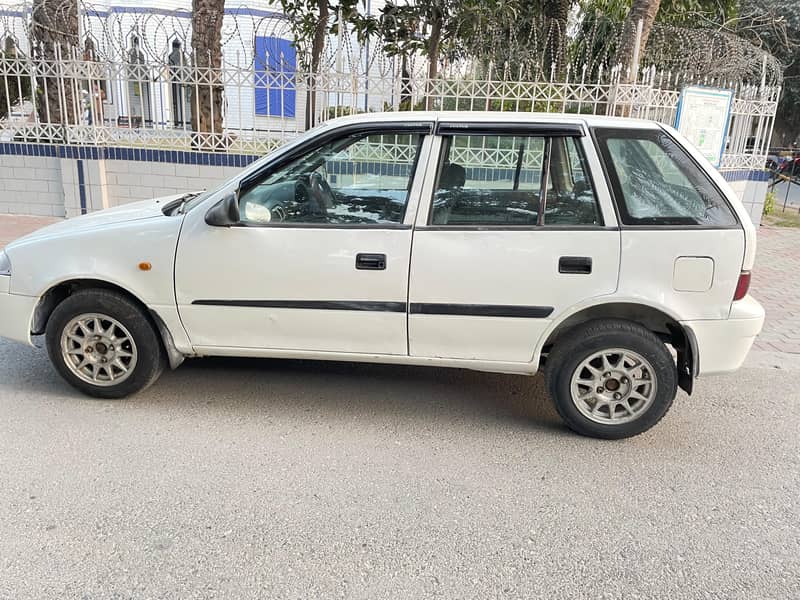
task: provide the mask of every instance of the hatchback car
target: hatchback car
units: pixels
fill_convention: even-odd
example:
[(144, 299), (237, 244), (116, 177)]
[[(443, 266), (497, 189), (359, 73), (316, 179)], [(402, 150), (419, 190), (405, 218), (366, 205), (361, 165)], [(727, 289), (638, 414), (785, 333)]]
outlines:
[(649, 121), (562, 115), (418, 112), (361, 115), (328, 121), (274, 152), (215, 190), (121, 206), (52, 225), (10, 244), (0, 258), (0, 336), (29, 343), (43, 333), (52, 363), (66, 381), (87, 394), (102, 398), (121, 398), (151, 385), (167, 365), (175, 368), (188, 356), (282, 357), (424, 365), (532, 375), (544, 366), (547, 388), (567, 426), (584, 435), (619, 439), (647, 430), (664, 417), (680, 386), (690, 394), (695, 377), (735, 371), (741, 366), (764, 320), (763, 308), (747, 294), (756, 248), (756, 232), (740, 202), (718, 172), (675, 130)]

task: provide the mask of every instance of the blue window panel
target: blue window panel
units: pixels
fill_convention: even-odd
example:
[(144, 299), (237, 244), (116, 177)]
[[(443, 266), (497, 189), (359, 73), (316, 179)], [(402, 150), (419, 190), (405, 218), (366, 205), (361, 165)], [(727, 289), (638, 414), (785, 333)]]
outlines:
[(295, 78), (296, 70), (296, 51), (290, 41), (276, 37), (256, 36), (255, 41), (255, 111), (256, 115), (295, 118), (296, 100)]

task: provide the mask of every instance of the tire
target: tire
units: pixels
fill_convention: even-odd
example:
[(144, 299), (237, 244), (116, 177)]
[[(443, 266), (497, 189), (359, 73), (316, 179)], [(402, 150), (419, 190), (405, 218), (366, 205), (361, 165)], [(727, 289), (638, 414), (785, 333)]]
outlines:
[(70, 385), (90, 396), (106, 399), (123, 398), (145, 389), (159, 377), (165, 366), (165, 355), (159, 335), (149, 318), (137, 304), (121, 293), (105, 289), (88, 289), (75, 292), (55, 307), (48, 321), (45, 334), (48, 354), (56, 370)]
[(557, 341), (548, 357), (545, 376), (547, 388), (558, 412), (568, 427), (581, 435), (606, 439), (620, 439), (635, 436), (653, 427), (668, 411), (677, 393), (677, 368), (672, 356), (665, 345), (652, 332), (633, 322), (609, 319), (593, 321), (577, 326)]

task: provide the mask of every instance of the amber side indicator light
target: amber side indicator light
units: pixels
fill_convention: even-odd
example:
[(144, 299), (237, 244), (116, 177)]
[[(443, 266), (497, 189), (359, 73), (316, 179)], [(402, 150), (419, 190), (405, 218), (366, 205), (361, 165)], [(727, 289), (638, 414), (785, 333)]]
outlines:
[(138, 268), (142, 271), (148, 271), (152, 269), (152, 267), (151, 263), (147, 262), (143, 262), (139, 263)]
[(749, 290), (751, 279), (751, 271), (741, 271), (737, 284), (733, 300), (736, 301), (743, 299), (747, 294)]

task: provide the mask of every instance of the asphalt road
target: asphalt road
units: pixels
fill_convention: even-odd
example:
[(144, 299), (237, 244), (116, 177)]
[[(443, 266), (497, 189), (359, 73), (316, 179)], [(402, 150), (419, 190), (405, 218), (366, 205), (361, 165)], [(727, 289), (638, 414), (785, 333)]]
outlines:
[(800, 594), (800, 462), (798, 370), (772, 368), (770, 358), (736, 376), (701, 381), (691, 400), (682, 394), (663, 422), (645, 435), (620, 443), (579, 438), (564, 429), (543, 394), (541, 380), (434, 369), (327, 363), (204, 360), (188, 363), (133, 400), (111, 402), (86, 399), (65, 386), (50, 367), (44, 352), (0, 341), (0, 598), (424, 598), (799, 598)]
[(784, 205), (796, 207), (800, 204), (800, 184), (782, 182), (777, 184), (772, 189), (776, 197), (775, 203), (777, 211), (780, 211)]

